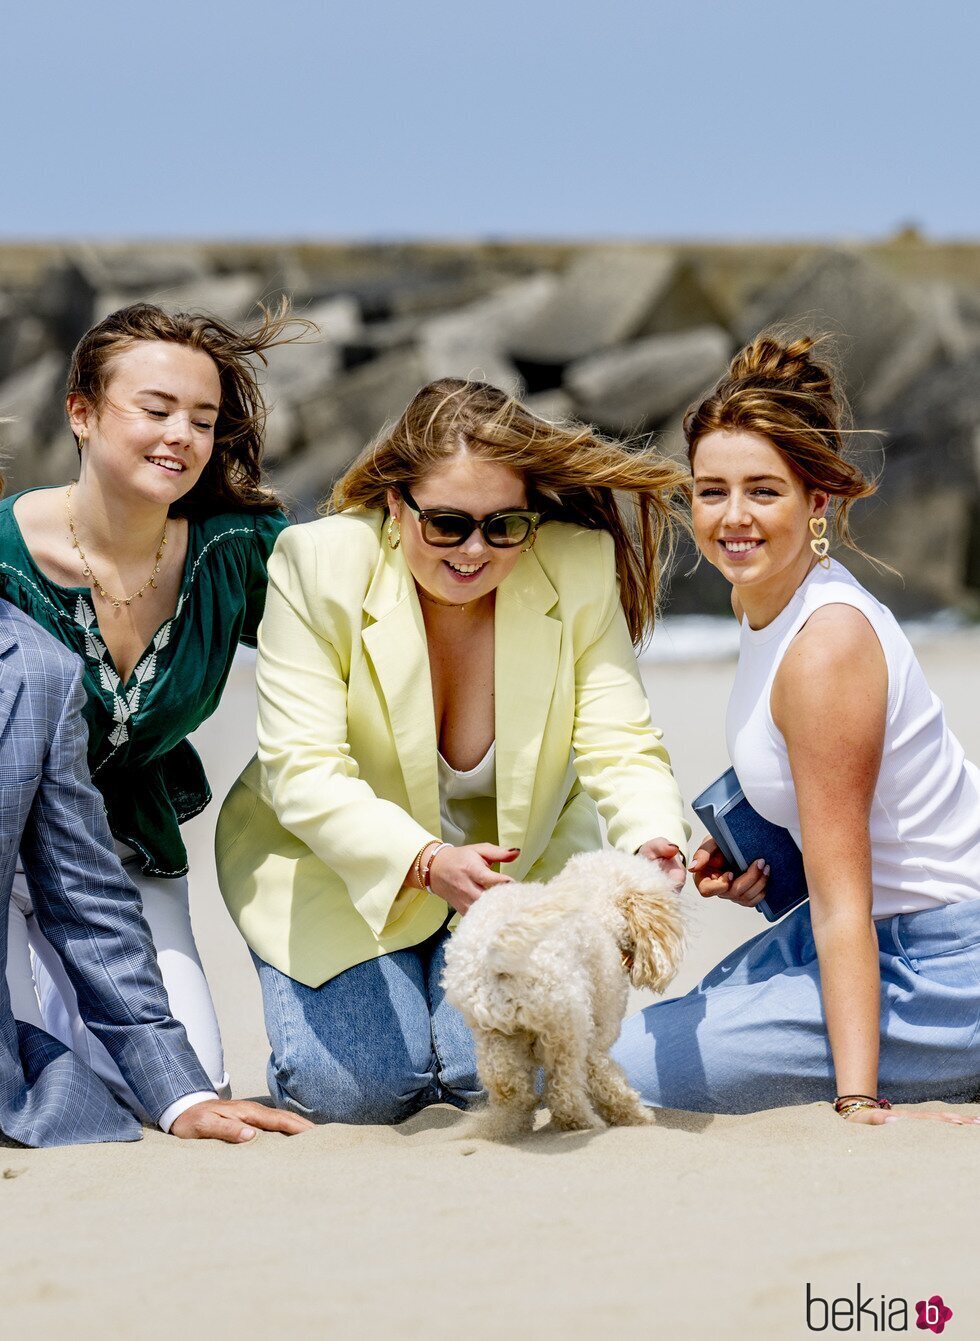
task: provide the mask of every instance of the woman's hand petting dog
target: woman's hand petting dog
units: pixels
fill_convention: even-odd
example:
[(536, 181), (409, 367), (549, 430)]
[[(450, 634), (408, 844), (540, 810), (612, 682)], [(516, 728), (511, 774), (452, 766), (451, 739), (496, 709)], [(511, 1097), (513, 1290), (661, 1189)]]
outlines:
[(714, 839), (706, 838), (693, 856), (689, 869), (701, 897), (720, 897), (747, 907), (755, 907), (765, 896), (769, 873), (769, 868), (763, 857), (752, 863), (746, 871), (737, 877), (727, 867), (727, 863)]
[(680, 848), (665, 838), (659, 837), (647, 841), (637, 851), (636, 855), (658, 863), (674, 889), (679, 890), (685, 885), (687, 873)]
[(432, 892), (444, 900), (460, 915), (465, 915), (486, 889), (501, 884), (512, 883), (512, 877), (492, 869), (493, 864), (511, 862), (519, 856), (521, 849), (507, 849), (486, 843), (458, 846), (447, 846), (437, 851), (431, 862), (429, 873), (429, 885)]

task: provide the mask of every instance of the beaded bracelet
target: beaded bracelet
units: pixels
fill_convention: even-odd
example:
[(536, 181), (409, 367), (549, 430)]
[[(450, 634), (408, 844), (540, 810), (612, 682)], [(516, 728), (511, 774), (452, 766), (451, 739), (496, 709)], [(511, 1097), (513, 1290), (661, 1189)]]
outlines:
[(419, 851), (413, 864), (414, 871), (417, 882), (420, 889), (425, 888), (423, 882), (422, 859), (428, 847), (432, 845), (431, 839), (430, 842), (423, 846)]
[(860, 1095), (837, 1096), (834, 1102), (834, 1109), (837, 1114), (845, 1118), (857, 1111), (864, 1109), (890, 1109), (893, 1105), (885, 1098)]
[(420, 876), (422, 889), (431, 890), (430, 877), (431, 867), (434, 859), (437, 854), (444, 849), (453, 846), (448, 843), (439, 843), (431, 850)]

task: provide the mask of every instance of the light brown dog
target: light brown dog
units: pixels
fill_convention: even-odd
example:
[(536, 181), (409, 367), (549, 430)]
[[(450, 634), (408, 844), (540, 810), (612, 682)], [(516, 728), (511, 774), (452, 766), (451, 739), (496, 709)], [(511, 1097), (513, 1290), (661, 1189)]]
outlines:
[(500, 885), (484, 893), (459, 924), (448, 945), (443, 980), (448, 1000), (461, 1011), (475, 1037), (479, 1071), (490, 1100), (478, 1123), (481, 1133), (504, 1139), (529, 1131), (539, 1099), (535, 1086), (538, 1068), (545, 1070), (545, 1099), (554, 1125), (565, 1130), (649, 1123), (650, 1114), (607, 1052), (618, 1035), (627, 1004), (629, 983), (662, 992), (676, 972), (684, 946), (680, 898), (656, 862), (605, 850), (576, 856), (550, 882)]

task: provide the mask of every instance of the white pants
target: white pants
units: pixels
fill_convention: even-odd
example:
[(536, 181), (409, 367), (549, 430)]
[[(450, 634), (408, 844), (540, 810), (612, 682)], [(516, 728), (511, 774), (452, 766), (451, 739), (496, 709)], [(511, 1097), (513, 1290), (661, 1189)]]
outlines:
[[(139, 1105), (103, 1044), (91, 1033), (80, 1016), (76, 994), (60, 957), (44, 936), (33, 913), (31, 897), (23, 870), (17, 867), (9, 909), (7, 979), (14, 1018), (38, 1026), (72, 1049), (131, 1107), (140, 1112)], [(187, 878), (163, 879), (141, 875), (134, 850), (117, 842), (116, 847), (127, 874), (140, 891), (144, 916), (152, 938), (172, 1014), (184, 1025), (191, 1045), (218, 1094), (226, 1098), (230, 1093), (219, 1029), (210, 991), (193, 937), (189, 911)]]

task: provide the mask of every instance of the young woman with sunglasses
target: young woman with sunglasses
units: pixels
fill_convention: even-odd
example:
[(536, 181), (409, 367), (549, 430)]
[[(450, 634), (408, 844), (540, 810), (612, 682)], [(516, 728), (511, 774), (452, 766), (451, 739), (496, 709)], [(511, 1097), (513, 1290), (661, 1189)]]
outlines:
[[(392, 1123), (437, 1100), (464, 1107), (480, 1093), (472, 1039), (440, 988), (443, 947), (452, 925), (489, 888), (513, 878), (547, 878), (575, 852), (601, 846), (600, 812), (615, 847), (660, 861), (681, 885), (686, 827), (678, 792), (638, 676), (633, 649), (652, 625), (661, 541), (671, 528), (671, 494), (685, 476), (651, 452), (632, 453), (583, 427), (550, 425), (488, 384), (445, 379), (421, 389), (395, 427), (360, 457), (332, 492), (332, 515), (284, 534), (273, 556), (258, 658), (259, 750), (223, 807), (217, 834), (219, 876), (226, 901), (252, 951), (261, 982), (270, 1044), (269, 1085), (276, 1103), (319, 1121)], [(619, 510), (626, 498), (635, 506), (635, 530)]]

